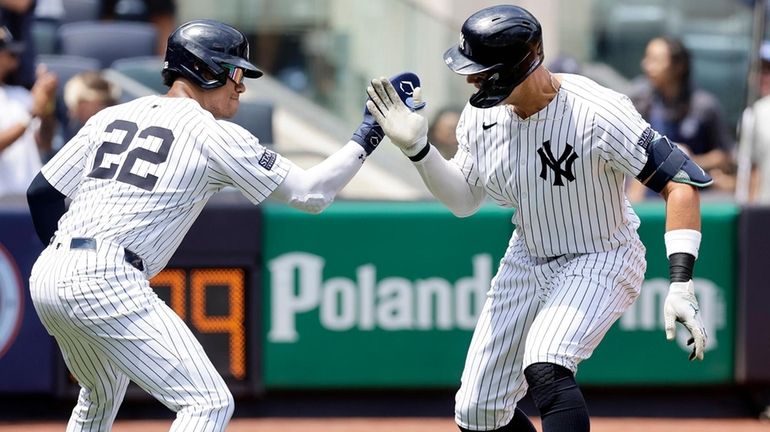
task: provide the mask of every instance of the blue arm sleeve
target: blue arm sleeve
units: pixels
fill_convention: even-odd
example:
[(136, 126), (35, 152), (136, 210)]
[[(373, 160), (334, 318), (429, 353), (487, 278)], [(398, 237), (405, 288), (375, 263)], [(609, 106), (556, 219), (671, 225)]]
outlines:
[(36, 232), (41, 241), (44, 245), (48, 244), (56, 231), (59, 219), (65, 212), (65, 195), (60, 192), (52, 186), (42, 174), (38, 173), (27, 190), (27, 199)]

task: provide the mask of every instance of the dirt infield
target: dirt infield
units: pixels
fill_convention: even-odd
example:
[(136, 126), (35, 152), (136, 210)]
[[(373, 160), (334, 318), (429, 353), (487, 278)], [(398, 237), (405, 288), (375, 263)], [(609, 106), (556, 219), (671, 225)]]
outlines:
[[(228, 432), (278, 431), (285, 432), (454, 432), (458, 429), (451, 419), (387, 418), (331, 418), (297, 419), (273, 418), (247, 419), (239, 418), (233, 420), (228, 428)], [(770, 423), (744, 419), (671, 419), (629, 418), (592, 418), (592, 432), (770, 432)], [(161, 432), (168, 431), (170, 421), (117, 421), (112, 432)], [(64, 431), (65, 423), (0, 423), (0, 432), (43, 432)], [(535, 418), (535, 422), (539, 429), (539, 423)]]

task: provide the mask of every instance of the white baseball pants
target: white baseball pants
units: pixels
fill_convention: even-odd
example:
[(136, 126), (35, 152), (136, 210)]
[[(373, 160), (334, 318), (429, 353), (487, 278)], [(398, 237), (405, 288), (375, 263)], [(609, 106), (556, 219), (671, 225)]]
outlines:
[(40, 319), (50, 334), (56, 338), (67, 366), (81, 386), (79, 397), (68, 423), (67, 431), (110, 431), (129, 382), (133, 381), (177, 414), (171, 431), (224, 431), (234, 409), (233, 398), (225, 383), (187, 326), (152, 290), (145, 275), (125, 261), (123, 248), (112, 243), (97, 241), (95, 250), (70, 249), (70, 238), (58, 235), (35, 263), (30, 280), (31, 297)]
[(523, 372), (526, 367), (537, 362), (555, 363), (576, 372), (579, 362), (589, 357), (612, 325), (639, 295), (646, 269), (645, 249), (640, 240), (608, 252), (563, 255), (555, 258), (540, 258), (529, 256), (522, 238), (514, 234), (495, 277), (475, 329), (467, 356), (459, 390), (456, 396), (455, 419), (460, 426), (472, 430), (494, 430), (511, 422), (516, 404), (526, 393), (528, 387)]

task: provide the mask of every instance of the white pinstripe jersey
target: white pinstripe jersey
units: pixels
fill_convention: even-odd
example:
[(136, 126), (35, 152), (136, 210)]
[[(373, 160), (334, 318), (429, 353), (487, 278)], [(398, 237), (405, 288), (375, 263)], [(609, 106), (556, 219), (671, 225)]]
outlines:
[(562, 84), (557, 96), (543, 109), (523, 121), (505, 105), (482, 110), (466, 105), (457, 128), (459, 147), (453, 161), (461, 167), (469, 184), (483, 187), (487, 195), (499, 205), (516, 208), (514, 221), (518, 235), (523, 236), (532, 256), (551, 257), (571, 253), (586, 253), (611, 250), (636, 238), (639, 221), (624, 194), (625, 175), (638, 175), (648, 158), (641, 136), (649, 127), (626, 96), (600, 86), (586, 77), (561, 73)]
[(149, 96), (103, 110), (92, 117), (76, 136), (64, 146), (42, 170), (43, 175), (58, 190), (72, 199), (71, 205), (59, 222), (58, 231), (71, 236), (90, 237), (110, 241), (129, 249), (141, 257), (150, 277), (162, 270), (211, 196), (225, 186), (234, 185), (254, 204), (261, 202), (284, 180), (289, 168), (288, 161), (259, 144), (257, 139), (243, 128), (227, 121), (217, 120), (192, 99)]

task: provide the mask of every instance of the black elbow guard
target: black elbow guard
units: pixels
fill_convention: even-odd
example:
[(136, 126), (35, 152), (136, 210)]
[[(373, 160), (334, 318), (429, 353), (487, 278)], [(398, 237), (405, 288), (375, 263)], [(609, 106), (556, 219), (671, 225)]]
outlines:
[(677, 146), (667, 138), (648, 128), (642, 135), (639, 142), (646, 148), (648, 158), (646, 164), (636, 178), (646, 186), (659, 194), (669, 181), (689, 184), (701, 188), (709, 186), (713, 183), (713, 179), (700, 167), (694, 162)]
[(47, 246), (56, 231), (58, 225), (58, 221), (65, 212), (65, 196), (51, 185), (41, 173), (38, 173), (27, 190), (27, 199), (34, 226), (37, 234), (43, 244)]

